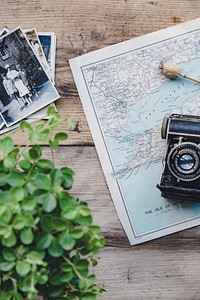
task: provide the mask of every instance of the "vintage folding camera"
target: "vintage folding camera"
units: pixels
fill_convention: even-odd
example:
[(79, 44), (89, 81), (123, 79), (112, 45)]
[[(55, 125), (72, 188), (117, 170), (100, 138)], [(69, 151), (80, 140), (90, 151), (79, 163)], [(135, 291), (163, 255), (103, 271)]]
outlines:
[(160, 182), (157, 186), (161, 192), (161, 196), (167, 198), (171, 198), (179, 200), (196, 201), (200, 201), (200, 116), (194, 116), (174, 114), (164, 118), (161, 130), (161, 137), (166, 140), (166, 148), (163, 163), (164, 167)]

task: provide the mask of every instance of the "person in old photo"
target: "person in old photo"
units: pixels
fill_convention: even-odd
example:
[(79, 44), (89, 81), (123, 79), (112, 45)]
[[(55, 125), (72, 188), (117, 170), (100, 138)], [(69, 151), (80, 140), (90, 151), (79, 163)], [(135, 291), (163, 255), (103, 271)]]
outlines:
[(19, 73), (16, 69), (11, 68), (11, 65), (7, 64), (6, 66), (5, 64), (5, 68), (7, 71), (7, 78), (12, 80), (13, 82), (14, 80), (15, 79), (13, 78), (18, 77)]
[(25, 102), (25, 106), (27, 102), (28, 105), (32, 104), (32, 100), (29, 95), (29, 91), (28, 89), (23, 82), (21, 78), (17, 77), (14, 79), (14, 83), (19, 93), (19, 95)]
[(6, 92), (10, 98), (10, 101), (14, 100), (14, 99), (18, 101), (19, 105), (21, 105), (20, 100), (18, 96), (18, 92), (16, 87), (15, 86), (13, 82), (10, 78), (7, 77), (7, 74), (3, 74), (2, 77), (3, 81), (3, 85), (6, 91)]
[(23, 77), (23, 75), (21, 71), (10, 67), (9, 65), (6, 66), (7, 72), (7, 78), (11, 80), (12, 80), (13, 83), (16, 89), (21, 100), (21, 110), (26, 106), (31, 104), (32, 102), (32, 101), (29, 95), (29, 91), (26, 85), (24, 84), (23, 80), (23, 78), (25, 82), (25, 73)]
[(29, 82), (28, 77), (24, 69), (24, 68), (19, 65), (17, 65), (16, 68), (18, 72), (18, 77), (22, 80), (24, 84), (27, 88), (29, 91), (29, 99), (33, 102), (32, 98), (31, 100), (31, 95), (35, 94), (35, 100), (38, 100), (39, 96), (37, 92), (37, 90), (34, 86), (34, 83), (30, 80)]
[(19, 64), (18, 66), (17, 64), (16, 69), (18, 72), (19, 79), (20, 77), (26, 87), (30, 90), (30, 89), (27, 76), (25, 72), (21, 66)]

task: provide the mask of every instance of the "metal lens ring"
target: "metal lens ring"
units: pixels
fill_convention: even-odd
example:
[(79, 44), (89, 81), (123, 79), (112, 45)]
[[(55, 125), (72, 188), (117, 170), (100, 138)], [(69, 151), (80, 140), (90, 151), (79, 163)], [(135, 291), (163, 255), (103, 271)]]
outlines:
[(169, 154), (168, 157), (167, 161), (168, 167), (170, 171), (175, 177), (184, 181), (191, 181), (197, 179), (200, 175), (200, 148), (197, 144), (190, 142), (184, 142), (180, 144), (179, 144), (172, 149)]

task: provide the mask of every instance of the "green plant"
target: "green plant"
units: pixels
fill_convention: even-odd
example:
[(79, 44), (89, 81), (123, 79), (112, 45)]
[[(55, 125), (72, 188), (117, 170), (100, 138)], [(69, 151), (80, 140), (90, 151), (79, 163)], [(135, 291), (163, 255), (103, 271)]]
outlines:
[[(91, 211), (86, 204), (68, 193), (72, 186), (74, 173), (70, 168), (66, 167), (59, 169), (54, 166), (53, 150), (57, 148), (61, 140), (67, 139), (67, 134), (59, 131), (61, 130), (60, 123), (64, 121), (55, 111), (54, 107), (49, 107), (47, 111), (50, 118), (45, 124), (32, 125), (23, 120), (20, 125), (20, 129), (28, 131), (28, 139), (25, 147), (14, 146), (12, 138), (8, 136), (0, 140), (0, 149), (2, 153), (0, 160), (0, 267), (0, 299), (9, 300), (37, 299), (38, 296), (42, 296), (44, 300), (56, 299), (93, 300), (103, 292), (103, 287), (95, 284), (95, 276), (90, 274), (90, 266), (97, 264), (96, 256), (99, 250), (104, 244), (104, 238), (99, 234), (100, 228), (92, 223)], [(42, 149), (37, 143), (49, 143), (52, 155), (52, 161), (42, 157)]]

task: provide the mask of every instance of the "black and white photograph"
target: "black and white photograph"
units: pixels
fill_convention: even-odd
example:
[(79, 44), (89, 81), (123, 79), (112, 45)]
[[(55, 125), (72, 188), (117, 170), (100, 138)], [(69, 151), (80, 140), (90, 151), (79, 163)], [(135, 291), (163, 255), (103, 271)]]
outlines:
[(4, 27), (0, 32), (0, 36), (2, 36), (8, 33), (9, 32), (8, 28)]
[(0, 38), (0, 91), (1, 89), (0, 108), (1, 114), (5, 122), (6, 126), (10, 126), (18, 122), (22, 119), (30, 115), (59, 98), (59, 95), (50, 79), (27, 39), (21, 28), (18, 28)]
[(38, 36), (42, 47), (48, 64), (51, 67), (53, 79), (54, 81), (55, 73), (55, 63), (56, 45), (56, 37), (54, 33), (52, 32), (38, 32)]
[(24, 32), (32, 47), (35, 53), (39, 58), (44, 65), (48, 66), (48, 64), (42, 47), (36, 31), (35, 28), (30, 28), (32, 29), (28, 29), (24, 30)]
[[(5, 123), (2, 117), (0, 116), (0, 129), (2, 129), (3, 126), (5, 126)], [(1, 131), (0, 131), (1, 132)], [(1, 133), (0, 134), (1, 134)]]

